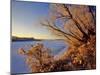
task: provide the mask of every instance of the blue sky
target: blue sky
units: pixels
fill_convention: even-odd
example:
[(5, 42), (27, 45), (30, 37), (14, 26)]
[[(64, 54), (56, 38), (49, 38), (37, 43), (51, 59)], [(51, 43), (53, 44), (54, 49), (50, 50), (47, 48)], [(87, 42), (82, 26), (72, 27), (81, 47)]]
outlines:
[(49, 3), (32, 2), (18, 1), (17, 1), (13, 0), (12, 3), (12, 34), (13, 36), (26, 37), (33, 37), (39, 39), (54, 39), (58, 37), (56, 36), (51, 34), (50, 30), (49, 30), (41, 25), (40, 26), (40, 22), (41, 20), (49, 18), (49, 11), (50, 13)]
[[(62, 38), (52, 34), (52, 32), (45, 27), (44, 28), (41, 24), (40, 26), (41, 19), (42, 21), (49, 18), (50, 8), (50, 3), (33, 2), (21, 1), (12, 0), (12, 34), (13, 36), (26, 37), (33, 37), (39, 39), (55, 39), (59, 38), (57, 39)], [(61, 25), (59, 24), (63, 25), (59, 22), (61, 21), (56, 22), (59, 23), (56, 25)], [(95, 11), (95, 6), (94, 9)], [(92, 6), (91, 8), (93, 8)]]

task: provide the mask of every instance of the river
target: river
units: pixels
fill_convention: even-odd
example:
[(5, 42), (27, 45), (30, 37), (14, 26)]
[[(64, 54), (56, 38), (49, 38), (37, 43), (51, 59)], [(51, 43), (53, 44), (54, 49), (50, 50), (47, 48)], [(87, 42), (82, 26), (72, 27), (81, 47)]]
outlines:
[(43, 43), (45, 47), (50, 48), (52, 50), (52, 54), (55, 55), (55, 56), (64, 52), (65, 48), (68, 48), (66, 47), (67, 45), (63, 42), (65, 41), (58, 40), (60, 41), (56, 40), (44, 40), (42, 41), (20, 41), (12, 42), (11, 45), (11, 73), (29, 73), (30, 71), (27, 64), (25, 62), (25, 57), (21, 55), (20, 56), (17, 52), (19, 48), (24, 48), (25, 50), (29, 50), (31, 45), (33, 45), (37, 43)]

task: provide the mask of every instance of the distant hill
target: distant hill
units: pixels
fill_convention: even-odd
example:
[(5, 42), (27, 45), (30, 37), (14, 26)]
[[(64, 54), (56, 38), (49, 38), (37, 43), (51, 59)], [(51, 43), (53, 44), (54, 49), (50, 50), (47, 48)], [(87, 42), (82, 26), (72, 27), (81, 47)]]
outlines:
[(22, 37), (12, 36), (12, 41), (41, 41), (37, 39), (35, 39), (32, 37)]

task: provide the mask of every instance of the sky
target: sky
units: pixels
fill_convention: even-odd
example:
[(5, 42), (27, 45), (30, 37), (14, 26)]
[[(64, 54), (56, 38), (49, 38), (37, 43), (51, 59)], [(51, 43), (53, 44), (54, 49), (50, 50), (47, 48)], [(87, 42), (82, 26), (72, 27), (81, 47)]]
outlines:
[(40, 23), (41, 21), (46, 19), (49, 18), (50, 7), (48, 6), (51, 4), (47, 3), (33, 2), (20, 1), (12, 0), (12, 36), (25, 37), (33, 37), (37, 39), (55, 39), (60, 38), (56, 36), (51, 33), (50, 30), (49, 30), (45, 27), (43, 27)]
[[(59, 37), (55, 35), (48, 29), (40, 24), (40, 22), (44, 20), (49, 18), (50, 10), (50, 3), (33, 2), (21, 1), (12, 0), (12, 5), (11, 10), (12, 8), (12, 15), (11, 13), (12, 17), (12, 36), (23, 37), (32, 37), (38, 39), (60, 39), (63, 37)], [(59, 22), (61, 21), (56, 22), (59, 23), (56, 25), (61, 25), (59, 24), (63, 25)], [(94, 9), (95, 11), (95, 6)]]

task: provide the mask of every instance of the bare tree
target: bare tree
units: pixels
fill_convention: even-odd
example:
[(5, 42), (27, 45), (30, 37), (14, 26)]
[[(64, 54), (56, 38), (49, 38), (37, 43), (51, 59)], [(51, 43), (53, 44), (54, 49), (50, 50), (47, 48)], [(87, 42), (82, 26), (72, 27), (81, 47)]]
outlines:
[(78, 5), (74, 5), (58, 4), (51, 4), (51, 9), (50, 7), (51, 11), (50, 16), (51, 16), (50, 20), (46, 20), (46, 22), (45, 23), (41, 23), (42, 25), (47, 27), (49, 28), (59, 35), (65, 37), (65, 40), (66, 38), (68, 42), (74, 45), (79, 45), (83, 43), (86, 43), (90, 37), (91, 35), (95, 35), (96, 34), (95, 31), (95, 9), (94, 11), (92, 6)]
[(39, 43), (35, 44), (37, 45), (31, 46), (30, 50), (26, 51), (22, 48), (18, 50), (18, 53), (26, 56), (26, 62), (33, 73), (34, 72), (43, 72), (51, 70), (50, 67), (52, 64), (53, 59), (54, 61), (53, 56), (51, 53), (51, 50), (47, 48), (45, 48), (43, 44)]

